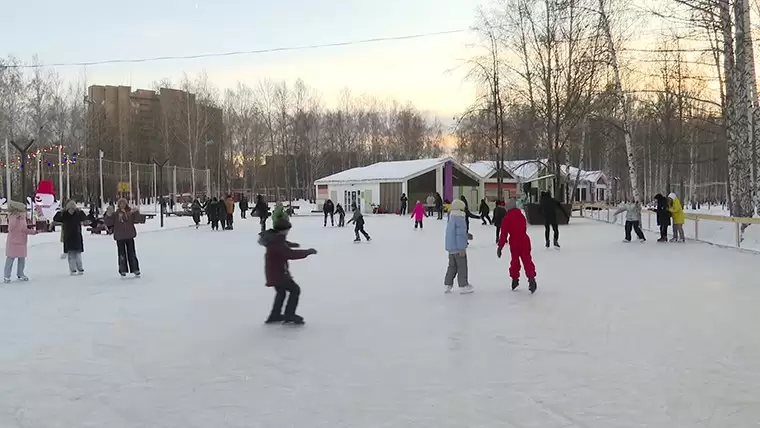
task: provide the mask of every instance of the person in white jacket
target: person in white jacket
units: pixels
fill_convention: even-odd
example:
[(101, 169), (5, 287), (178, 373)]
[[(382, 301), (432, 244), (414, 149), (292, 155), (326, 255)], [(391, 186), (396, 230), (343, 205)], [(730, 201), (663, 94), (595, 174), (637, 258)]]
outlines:
[(640, 242), (645, 243), (646, 239), (640, 227), (641, 221), (641, 205), (639, 201), (634, 201), (636, 202), (622, 204), (614, 214), (616, 216), (622, 212), (626, 212), (625, 233), (625, 238), (624, 242), (630, 242), (632, 238), (631, 233), (632, 229), (634, 230)]

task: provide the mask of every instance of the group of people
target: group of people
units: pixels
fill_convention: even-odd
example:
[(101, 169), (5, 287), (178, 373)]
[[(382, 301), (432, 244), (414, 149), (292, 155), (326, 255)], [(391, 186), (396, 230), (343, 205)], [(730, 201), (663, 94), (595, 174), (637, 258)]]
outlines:
[(324, 223), (323, 223), (326, 228), (328, 217), (330, 220), (331, 226), (335, 226), (334, 217), (337, 213), (339, 217), (338, 222), (338, 227), (343, 227), (347, 224), (354, 223), (355, 238), (354, 242), (361, 242), (361, 236), (364, 236), (367, 241), (371, 241), (371, 238), (364, 228), (365, 224), (364, 216), (359, 208), (356, 204), (352, 204), (352, 217), (346, 224), (345, 219), (346, 214), (344, 209), (340, 203), (336, 204), (330, 199), (327, 199), (323, 205)]
[[(125, 199), (120, 199), (113, 209), (105, 212), (104, 221), (112, 232), (117, 248), (118, 272), (123, 277), (130, 273), (137, 277), (141, 275), (139, 264), (135, 248), (135, 239), (137, 235), (135, 223), (139, 222), (140, 209), (130, 207)], [(6, 260), (3, 279), (6, 283), (11, 281), (11, 276), (14, 262), (17, 268), (16, 275), (18, 280), (25, 281), (29, 279), (25, 273), (25, 262), (28, 251), (28, 236), (38, 233), (35, 229), (28, 227), (27, 218), (27, 212), (25, 204), (15, 201), (8, 201), (7, 205), (8, 215), (8, 235), (6, 241)], [(82, 226), (89, 218), (78, 206), (75, 201), (69, 200), (64, 209), (56, 213), (53, 220), (61, 225), (61, 241), (63, 245), (63, 252), (68, 261), (69, 270), (71, 275), (84, 275), (84, 270), (82, 256), (84, 249)]]
[[(449, 202), (448, 201), (444, 201), (439, 192), (431, 193), (426, 197), (423, 209), (424, 216), (431, 217), (436, 213), (438, 220), (443, 220), (444, 204)], [(409, 200), (406, 194), (402, 192), (400, 199), (401, 204), (400, 205), (399, 215), (405, 215), (410, 214), (408, 210)], [(422, 203), (418, 199), (415, 204), (415, 208)]]

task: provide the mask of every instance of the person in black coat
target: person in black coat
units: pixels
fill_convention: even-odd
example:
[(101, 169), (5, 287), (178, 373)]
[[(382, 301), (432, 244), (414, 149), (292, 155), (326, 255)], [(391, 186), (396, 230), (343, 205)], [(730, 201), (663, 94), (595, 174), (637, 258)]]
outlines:
[(256, 203), (252, 212), (252, 215), (256, 215), (260, 220), (261, 232), (264, 232), (266, 229), (266, 221), (269, 216), (269, 208), (268, 203), (264, 200), (262, 195), (258, 194), (256, 198)]
[(443, 218), (443, 209), (444, 203), (440, 193), (436, 192), (434, 196), (435, 202), (435, 208), (438, 214), (438, 220), (442, 220)]
[(249, 208), (249, 204), (248, 200), (245, 196), (241, 196), (241, 198), (239, 202), (239, 208), (241, 212), (241, 218), (244, 219), (246, 218), (247, 211)]
[(219, 230), (219, 223), (220, 219), (219, 214), (219, 203), (217, 198), (213, 197), (206, 205), (206, 212), (208, 219), (211, 224), (211, 230)]
[(400, 198), (401, 203), (400, 214), (402, 216), (407, 214), (408, 200), (408, 198), (405, 193), (402, 193), (401, 197)]
[(192, 217), (196, 227), (196, 229), (198, 229), (200, 224), (201, 219), (202, 207), (200, 200), (196, 198), (192, 203), (191, 206), (191, 211)]
[(496, 206), (493, 212), (493, 224), (496, 228), (496, 242), (498, 242), (500, 235), (500, 231), (502, 222), (507, 212), (505, 208), (505, 203), (502, 201), (497, 201)]
[(545, 232), (545, 244), (548, 249), (550, 246), (550, 227), (553, 229), (554, 237), (553, 243), (555, 247), (559, 248), (559, 234), (557, 218), (557, 208), (569, 219), (569, 215), (558, 201), (552, 197), (549, 192), (542, 192), (540, 202), (540, 207), (544, 218)]
[(346, 214), (343, 208), (339, 202), (336, 206), (335, 212), (339, 215), (339, 218), (338, 227), (344, 227), (345, 225), (345, 216)]
[(66, 209), (55, 214), (54, 221), (62, 224), (63, 242), (63, 251), (67, 256), (71, 275), (80, 275), (84, 273), (82, 258), (82, 254), (84, 251), (83, 239), (81, 227), (82, 223), (87, 219), (85, 213), (78, 208), (75, 201), (71, 200), (66, 204)]
[(481, 217), (483, 226), (484, 225), (490, 224), (494, 224), (493, 223), (489, 215), (490, 213), (490, 208), (487, 203), (485, 199), (482, 199), (479, 208), (479, 213)]
[(335, 207), (333, 202), (329, 199), (324, 203), (323, 207), (324, 219), (324, 225), (326, 228), (328, 215), (329, 215), (332, 227), (333, 225), (334, 227), (334, 217)]
[(465, 196), (461, 194), (460, 199), (465, 205), (465, 211), (464, 209), (465, 215), (466, 225), (468, 233), (468, 238), (472, 239), (470, 234), (469, 236), (469, 219), (472, 218), (476, 219), (480, 219), (480, 216), (472, 214), (472, 213), (469, 209), (468, 202)]
[(655, 211), (657, 220), (657, 224), (660, 228), (660, 239), (656, 242), (668, 242), (668, 228), (671, 223), (671, 214), (669, 210), (669, 204), (667, 198), (661, 194), (658, 193), (654, 198), (656, 203)]

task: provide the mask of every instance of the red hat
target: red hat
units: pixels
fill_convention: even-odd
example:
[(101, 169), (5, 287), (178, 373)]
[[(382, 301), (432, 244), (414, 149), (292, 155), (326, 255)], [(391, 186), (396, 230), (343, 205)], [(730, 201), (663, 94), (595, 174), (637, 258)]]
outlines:
[(42, 194), (48, 194), (55, 195), (54, 187), (54, 183), (51, 181), (40, 181), (38, 185), (37, 192), (37, 193)]

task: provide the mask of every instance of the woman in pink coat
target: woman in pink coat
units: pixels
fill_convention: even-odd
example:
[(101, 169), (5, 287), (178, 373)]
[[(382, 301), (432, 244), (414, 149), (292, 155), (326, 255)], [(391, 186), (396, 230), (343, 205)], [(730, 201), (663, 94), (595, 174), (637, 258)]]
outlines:
[(414, 208), (411, 215), (415, 220), (415, 231), (419, 227), (421, 230), (423, 227), (423, 219), (425, 214), (425, 210), (421, 202), (418, 199)]
[(4, 282), (7, 283), (11, 281), (10, 277), (15, 258), (18, 259), (17, 268), (17, 276), (20, 281), (28, 281), (28, 277), (24, 275), (25, 261), (27, 254), (28, 235), (37, 233), (36, 230), (27, 228), (26, 211), (26, 206), (20, 202), (8, 201), (8, 234), (6, 240), (6, 260), (4, 272)]

